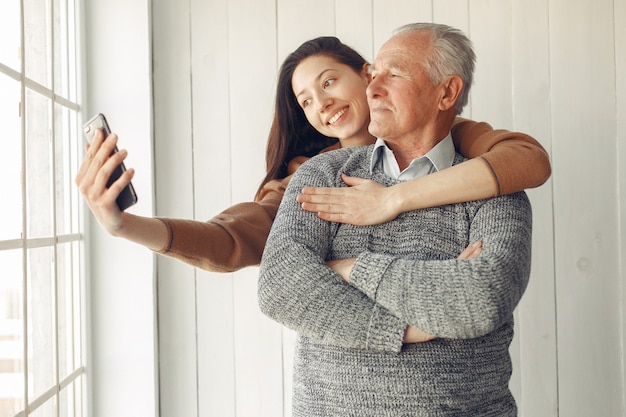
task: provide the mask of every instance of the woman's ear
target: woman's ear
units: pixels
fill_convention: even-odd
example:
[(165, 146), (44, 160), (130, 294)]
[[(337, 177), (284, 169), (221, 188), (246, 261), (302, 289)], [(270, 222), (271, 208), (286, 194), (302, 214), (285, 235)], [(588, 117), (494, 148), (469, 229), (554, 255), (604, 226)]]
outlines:
[(443, 111), (449, 110), (450, 108), (454, 107), (463, 89), (464, 83), (460, 76), (456, 75), (451, 75), (442, 85), (443, 91), (439, 106), (439, 109)]

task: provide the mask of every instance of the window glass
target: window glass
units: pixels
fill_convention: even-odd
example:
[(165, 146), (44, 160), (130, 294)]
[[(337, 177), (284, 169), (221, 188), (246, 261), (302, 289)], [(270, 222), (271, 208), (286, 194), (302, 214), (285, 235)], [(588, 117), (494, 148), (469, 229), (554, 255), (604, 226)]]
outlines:
[(0, 36), (0, 63), (9, 67), (16, 71), (20, 71), (20, 0), (2, 0), (2, 7), (0, 15), (0, 28), (2, 28), (2, 36)]
[(48, 402), (43, 404), (34, 410), (33, 412), (29, 413), (29, 417), (56, 417), (54, 403), (52, 402)]
[(50, 33), (51, 13), (49, 1), (33, 0), (23, 0), (24, 8), (24, 15), (25, 73), (26, 77), (48, 88), (52, 88), (51, 75), (52, 47), (52, 42)]
[(27, 89), (26, 94), (26, 178), (28, 228), (27, 233), (29, 238), (38, 237), (49, 237), (53, 235), (52, 218), (52, 205), (51, 190), (52, 186), (51, 151), (50, 100), (40, 94)]
[(0, 205), (0, 217), (4, 220), (0, 228), (0, 240), (17, 239), (21, 238), (22, 222), (22, 193), (21, 178), (22, 154), (21, 147), (22, 139), (19, 114), (20, 88), (19, 83), (5, 75), (0, 73), (0, 121), (2, 128), (2, 141), (3, 149), (0, 153), (0, 178), (2, 178), (2, 187), (3, 201)]
[(57, 328), (58, 340), (57, 344), (58, 356), (59, 379), (62, 380), (72, 373), (80, 364), (80, 340), (76, 340), (75, 335), (80, 334), (79, 322), (75, 321), (76, 305), (75, 300), (79, 300), (80, 283), (78, 279), (79, 271), (76, 267), (77, 258), (79, 254), (77, 250), (77, 241), (58, 245), (56, 255), (57, 261), (56, 265), (57, 283), (57, 315), (58, 319)]
[(82, 417), (84, 405), (83, 391), (84, 367), (83, 342), (82, 233), (80, 196), (73, 182), (82, 152), (82, 142), (78, 123), (79, 113), (77, 71), (76, 11), (73, 0), (1, 0), (0, 5), (0, 124), (3, 130), (0, 157), (0, 177), (2, 181), (3, 201), (0, 205), (0, 371), (0, 416)]
[(28, 299), (27, 320), (29, 347), (28, 369), (30, 398), (36, 398), (44, 393), (53, 386), (56, 375), (54, 364), (54, 354), (55, 334), (53, 333), (55, 312), (53, 270), (54, 264), (53, 259), (53, 246), (28, 250), (28, 266), (27, 277)]
[(53, 0), (54, 20), (54, 89), (57, 94), (72, 101), (76, 101), (77, 94), (76, 89), (76, 34), (74, 20), (75, 12), (73, 2), (68, 2), (64, 0)]
[(78, 213), (81, 202), (78, 189), (74, 184), (74, 175), (78, 169), (79, 155), (82, 155), (83, 143), (82, 137), (77, 132), (77, 113), (59, 105), (55, 107), (55, 133), (54, 137), (55, 161), (55, 183), (54, 187), (56, 204), (56, 234), (70, 234), (79, 232)]
[(80, 417), (83, 415), (80, 400), (82, 396), (81, 389), (82, 381), (81, 378), (77, 379), (62, 390), (59, 396), (59, 416), (67, 416)]
[(0, 416), (14, 416), (24, 407), (24, 368), (25, 364), (23, 360), (24, 353), (23, 320), (24, 315), (22, 278), (23, 274), (22, 249), (17, 250), (8, 250), (0, 251), (0, 265), (2, 265), (2, 279), (0, 279), (0, 361), (3, 365), (0, 369)]

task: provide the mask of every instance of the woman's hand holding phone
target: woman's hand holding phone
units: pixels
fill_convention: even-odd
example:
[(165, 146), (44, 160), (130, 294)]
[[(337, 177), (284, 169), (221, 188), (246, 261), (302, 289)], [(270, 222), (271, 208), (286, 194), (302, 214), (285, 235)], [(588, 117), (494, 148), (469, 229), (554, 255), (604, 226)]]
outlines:
[(128, 153), (124, 150), (114, 152), (118, 138), (114, 133), (105, 138), (102, 130), (98, 129), (91, 142), (86, 145), (86, 154), (76, 177), (75, 182), (93, 214), (101, 226), (110, 234), (118, 236), (124, 227), (123, 213), (118, 206), (116, 200), (122, 191), (129, 185), (134, 174), (134, 170), (130, 169), (124, 171), (118, 179), (107, 188), (107, 182), (116, 168), (121, 165)]

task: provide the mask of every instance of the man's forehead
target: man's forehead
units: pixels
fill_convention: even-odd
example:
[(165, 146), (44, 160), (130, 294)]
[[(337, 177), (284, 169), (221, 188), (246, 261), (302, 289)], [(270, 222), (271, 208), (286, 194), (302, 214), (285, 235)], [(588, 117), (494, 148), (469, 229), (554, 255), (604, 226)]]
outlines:
[(375, 58), (374, 67), (387, 66), (398, 66), (407, 65), (419, 59), (419, 57), (425, 53), (426, 44), (424, 41), (426, 33), (422, 31), (416, 31), (412, 32), (408, 32), (395, 35), (383, 44)]
[(375, 70), (384, 68), (395, 69), (405, 69), (413, 65), (417, 62), (417, 55), (406, 48), (398, 48), (400, 47), (391, 49), (381, 50), (374, 61), (373, 68)]

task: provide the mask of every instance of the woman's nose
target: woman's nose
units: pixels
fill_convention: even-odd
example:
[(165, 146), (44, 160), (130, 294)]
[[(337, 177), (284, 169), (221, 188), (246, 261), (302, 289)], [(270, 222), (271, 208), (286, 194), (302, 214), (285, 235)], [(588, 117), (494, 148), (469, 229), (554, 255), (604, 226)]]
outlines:
[(320, 93), (316, 99), (316, 100), (318, 107), (318, 111), (321, 113), (325, 111), (330, 105), (332, 102), (332, 97), (329, 96), (325, 94), (321, 93), (321, 95)]

